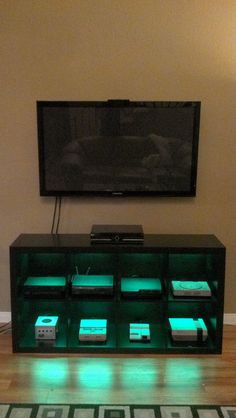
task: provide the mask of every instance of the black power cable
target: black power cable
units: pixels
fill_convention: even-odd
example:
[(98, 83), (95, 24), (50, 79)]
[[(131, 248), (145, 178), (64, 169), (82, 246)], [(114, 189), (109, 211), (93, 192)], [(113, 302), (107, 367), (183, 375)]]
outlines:
[(60, 221), (61, 215), (61, 207), (62, 199), (60, 195), (58, 205), (58, 215), (56, 229), (56, 234), (58, 234)]
[(52, 224), (51, 229), (51, 234), (58, 234), (60, 221), (61, 215), (61, 205), (62, 199), (60, 195), (59, 197), (55, 197), (55, 201), (54, 208)]

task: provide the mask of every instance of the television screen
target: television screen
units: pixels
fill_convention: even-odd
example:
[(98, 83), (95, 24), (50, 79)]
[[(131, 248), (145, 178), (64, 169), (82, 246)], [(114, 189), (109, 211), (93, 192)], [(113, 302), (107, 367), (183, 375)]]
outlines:
[(105, 102), (79, 102), (37, 101), (37, 108), (39, 157), (40, 191), (41, 196), (89, 195), (122, 196), (139, 195), (174, 196), (194, 196), (196, 192), (197, 162), (200, 115), (200, 102), (136, 102), (117, 100), (112, 100)]

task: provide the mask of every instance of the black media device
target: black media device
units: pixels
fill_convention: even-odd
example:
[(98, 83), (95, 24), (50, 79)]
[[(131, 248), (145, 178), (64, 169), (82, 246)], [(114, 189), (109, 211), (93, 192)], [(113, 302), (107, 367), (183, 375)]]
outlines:
[(23, 293), (25, 297), (35, 298), (39, 298), (44, 297), (53, 298), (65, 296), (66, 288), (66, 277), (60, 276), (28, 276), (24, 282), (23, 287)]
[(140, 299), (151, 298), (160, 298), (162, 293), (162, 287), (161, 282), (159, 278), (153, 278), (133, 277), (121, 277), (121, 295), (126, 298)]
[(200, 101), (145, 101), (110, 100), (106, 101), (37, 101), (37, 110), (39, 162), (40, 196), (71, 196), (76, 195), (125, 196), (195, 196), (196, 192), (197, 168), (200, 114)]
[(72, 277), (72, 282), (71, 289), (72, 295), (76, 295), (81, 296), (85, 295), (88, 296), (109, 296), (113, 295), (114, 289), (114, 280), (113, 275), (85, 275), (77, 274)]
[(91, 231), (90, 237), (92, 243), (101, 243), (128, 244), (126, 243), (136, 244), (143, 243), (144, 239), (144, 235), (142, 225), (93, 225)]

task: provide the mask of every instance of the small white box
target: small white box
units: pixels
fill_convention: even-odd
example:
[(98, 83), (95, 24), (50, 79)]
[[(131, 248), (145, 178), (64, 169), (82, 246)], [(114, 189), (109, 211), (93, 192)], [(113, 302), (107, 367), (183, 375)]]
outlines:
[(173, 294), (174, 296), (185, 297), (210, 297), (211, 295), (211, 290), (207, 282), (205, 281), (187, 281), (184, 280), (180, 281), (172, 281), (171, 283)]
[(56, 338), (57, 328), (59, 316), (38, 316), (37, 320), (35, 324), (35, 338), (38, 340), (55, 340)]
[(148, 323), (130, 323), (130, 330), (129, 337), (130, 341), (150, 342), (150, 328)]
[(208, 336), (207, 328), (203, 319), (201, 318), (196, 319), (190, 318), (169, 318), (169, 321), (171, 330), (171, 334), (174, 341), (190, 341), (201, 342), (206, 340)]
[(81, 341), (96, 342), (105, 342), (107, 338), (107, 320), (105, 319), (82, 319), (80, 323), (79, 336), (79, 340)]

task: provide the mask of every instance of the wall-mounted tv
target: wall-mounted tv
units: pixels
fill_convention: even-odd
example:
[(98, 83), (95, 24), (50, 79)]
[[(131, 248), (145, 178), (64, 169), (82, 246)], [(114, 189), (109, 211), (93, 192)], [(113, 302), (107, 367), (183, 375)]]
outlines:
[(59, 196), (86, 195), (119, 196), (151, 195), (156, 196), (196, 196), (197, 165), (200, 115), (200, 102), (196, 101), (174, 102), (166, 101), (151, 101), (108, 100), (104, 101), (37, 101), (37, 110), (39, 161), (40, 196)]

